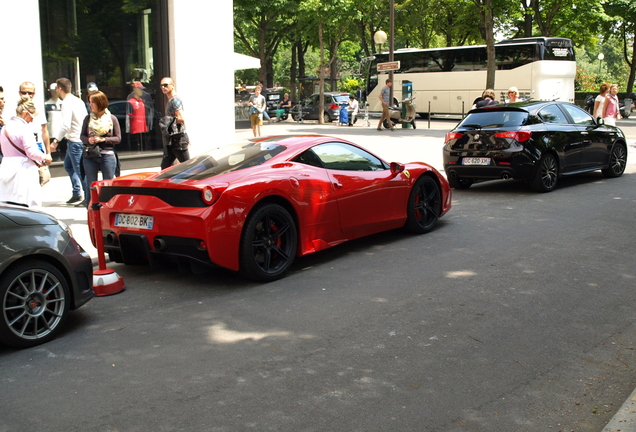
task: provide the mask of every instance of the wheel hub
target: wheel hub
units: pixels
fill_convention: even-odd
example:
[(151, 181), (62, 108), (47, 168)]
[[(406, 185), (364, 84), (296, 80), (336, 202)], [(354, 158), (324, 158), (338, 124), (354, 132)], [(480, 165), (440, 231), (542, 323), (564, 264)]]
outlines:
[(45, 300), (40, 293), (36, 293), (38, 294), (33, 294), (28, 298), (26, 303), (27, 307), (27, 312), (31, 315), (37, 315), (41, 314)]

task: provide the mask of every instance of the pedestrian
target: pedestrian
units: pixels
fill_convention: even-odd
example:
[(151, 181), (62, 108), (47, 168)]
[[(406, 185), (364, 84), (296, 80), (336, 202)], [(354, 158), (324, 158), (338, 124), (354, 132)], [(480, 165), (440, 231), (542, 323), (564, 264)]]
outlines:
[[(44, 113), (38, 114), (37, 118), (29, 125), (33, 130), (33, 132), (36, 136), (37, 143), (40, 150), (50, 155), (50, 144), (47, 120)], [(30, 82), (23, 82), (19, 88), (19, 97), (26, 96), (33, 100), (36, 93), (35, 85)]]
[(83, 165), (86, 176), (86, 183), (89, 188), (97, 179), (97, 173), (101, 171), (103, 180), (114, 178), (117, 165), (117, 158), (114, 147), (121, 142), (121, 132), (118, 120), (108, 109), (108, 98), (103, 92), (98, 91), (88, 96), (91, 112), (84, 120), (81, 133), (81, 140), (85, 147), (83, 158)]
[(519, 101), (519, 92), (517, 88), (513, 86), (508, 89), (507, 94), (506, 103), (514, 103)]
[(487, 89), (482, 93), (482, 97), (475, 101), (473, 108), (480, 108), (493, 105), (497, 105), (499, 102), (495, 100), (496, 96), (493, 89)]
[(603, 117), (606, 125), (616, 126), (616, 120), (620, 119), (622, 118), (620, 114), (619, 101), (617, 96), (618, 90), (618, 84), (611, 84), (609, 88), (609, 93), (608, 93), (604, 108)]
[(348, 110), (351, 111), (350, 116), (349, 114), (348, 124), (349, 126), (353, 126), (353, 124), (359, 111), (359, 104), (354, 95), (350, 95), (349, 98), (348, 106)]
[[(49, 99), (45, 101), (45, 107), (46, 119), (48, 124), (47, 128), (49, 137), (55, 137), (59, 132), (63, 120), (61, 111), (62, 101), (59, 97), (56, 90), (57, 86), (56, 83), (52, 83), (49, 87)], [(55, 160), (59, 152), (51, 152), (52, 156)]]
[(281, 118), (284, 113), (288, 113), (292, 106), (292, 102), (289, 98), (289, 94), (288, 93), (284, 93), (283, 100), (279, 103), (279, 107), (276, 111), (276, 117), (278, 122), (282, 121), (282, 118)]
[[(0, 86), (0, 133), (4, 125), (3, 114), (5, 103), (4, 91), (2, 86)], [(2, 160), (2, 152), (0, 147), (0, 164)]]
[(385, 119), (390, 127), (391, 131), (396, 131), (390, 118), (389, 109), (390, 96), (390, 92), (393, 82), (390, 78), (385, 81), (385, 85), (380, 92), (379, 97), (381, 101), (383, 110), (382, 115), (378, 124), (377, 130), (382, 132), (382, 126)]
[(263, 114), (265, 110), (266, 106), (265, 98), (261, 94), (261, 89), (258, 85), (255, 90), (255, 94), (251, 96), (247, 106), (250, 106), (250, 121), (252, 128), (254, 137), (257, 137), (261, 135), (261, 127), (263, 123)]
[[(267, 104), (269, 92), (265, 85), (262, 81), (258, 81), (257, 87), (260, 87), (261, 93), (265, 100), (266, 106)], [(269, 124), (270, 122), (271, 124), (271, 119), (268, 112), (267, 111), (267, 106), (266, 108), (263, 112), (263, 120), (267, 120)]]
[(37, 118), (37, 112), (34, 104), (29, 95), (21, 96), (16, 109), (16, 115), (7, 121), (0, 134), (0, 147), (4, 156), (0, 168), (0, 201), (16, 204), (28, 207), (42, 207), (38, 168), (39, 165), (50, 165), (52, 160), (50, 154), (47, 154), (39, 149), (30, 124)]
[(185, 131), (185, 125), (183, 101), (176, 93), (175, 83), (173, 79), (169, 77), (164, 77), (161, 81), (161, 90), (168, 99), (166, 107), (166, 117), (170, 117), (172, 122), (178, 130), (180, 135), (175, 135), (169, 136), (162, 133), (164, 150), (161, 165), (162, 170), (172, 165), (176, 158), (181, 163), (190, 159), (189, 150), (189, 140)]
[(59, 78), (56, 82), (56, 90), (59, 97), (62, 101), (62, 120), (59, 131), (53, 138), (51, 145), (51, 150), (55, 151), (60, 141), (65, 138), (67, 139), (67, 148), (64, 163), (64, 167), (70, 178), (72, 187), (72, 197), (65, 203), (70, 204), (76, 203), (77, 207), (87, 206), (89, 195), (84, 176), (82, 172), (81, 160), (84, 146), (81, 140), (81, 130), (84, 120), (87, 115), (86, 107), (83, 101), (71, 93), (72, 87), (71, 81), (66, 78)]
[(4, 91), (2, 86), (0, 86), (0, 128), (4, 127), (3, 112), (5, 106), (5, 102)]
[(605, 104), (610, 87), (610, 83), (603, 83), (600, 87), (599, 91), (599, 95), (595, 98), (593, 113), (594, 113), (594, 118), (598, 119), (599, 118), (603, 118), (604, 114), (604, 110)]

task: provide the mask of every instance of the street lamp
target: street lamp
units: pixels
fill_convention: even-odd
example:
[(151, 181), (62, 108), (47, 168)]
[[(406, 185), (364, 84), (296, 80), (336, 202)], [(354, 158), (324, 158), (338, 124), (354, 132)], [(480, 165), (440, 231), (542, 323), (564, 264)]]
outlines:
[(381, 30), (377, 30), (373, 36), (375, 43), (380, 45), (380, 54), (382, 49), (381, 48), (382, 44), (384, 44), (388, 38), (386, 33)]
[(599, 63), (599, 75), (601, 74), (602, 68), (602, 60), (604, 59), (604, 55), (603, 53), (599, 53), (597, 59), (598, 57)]

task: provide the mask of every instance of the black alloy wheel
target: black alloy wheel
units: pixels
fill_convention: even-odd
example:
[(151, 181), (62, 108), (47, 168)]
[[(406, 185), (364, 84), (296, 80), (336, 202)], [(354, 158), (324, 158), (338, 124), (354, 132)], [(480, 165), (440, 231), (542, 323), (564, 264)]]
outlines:
[(559, 171), (558, 163), (554, 155), (548, 153), (543, 156), (540, 161), (535, 175), (530, 184), (531, 188), (536, 192), (549, 192), (555, 189), (557, 184)]
[(440, 189), (435, 180), (428, 176), (423, 176), (417, 180), (410, 194), (407, 209), (407, 220), (404, 227), (409, 231), (418, 234), (428, 233), (437, 223), (442, 209), (442, 198)]
[(621, 176), (624, 172), (626, 167), (627, 155), (627, 150), (624, 144), (618, 143), (614, 145), (611, 153), (609, 167), (602, 170), (603, 175), (609, 178), (613, 178)]
[(294, 220), (288, 211), (278, 204), (265, 204), (252, 211), (244, 226), (240, 248), (240, 272), (245, 278), (261, 281), (273, 281), (283, 276), (294, 260), (297, 248), (297, 230)]
[(68, 317), (70, 301), (68, 283), (59, 270), (49, 263), (38, 259), (29, 259), (19, 263), (5, 272), (0, 279), (0, 298), (2, 302), (2, 315), (0, 321), (0, 339), (7, 344), (19, 348), (26, 348), (35, 346), (49, 341), (55, 337)]
[(448, 177), (448, 179), (449, 185), (454, 189), (467, 189), (471, 187), (473, 183), (472, 179), (461, 178), (455, 175), (452, 175)]

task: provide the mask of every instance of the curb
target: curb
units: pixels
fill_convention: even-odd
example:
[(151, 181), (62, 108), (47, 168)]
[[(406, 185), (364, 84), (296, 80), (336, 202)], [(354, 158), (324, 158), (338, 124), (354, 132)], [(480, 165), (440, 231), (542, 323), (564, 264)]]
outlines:
[(636, 432), (636, 388), (602, 431), (603, 432)]

